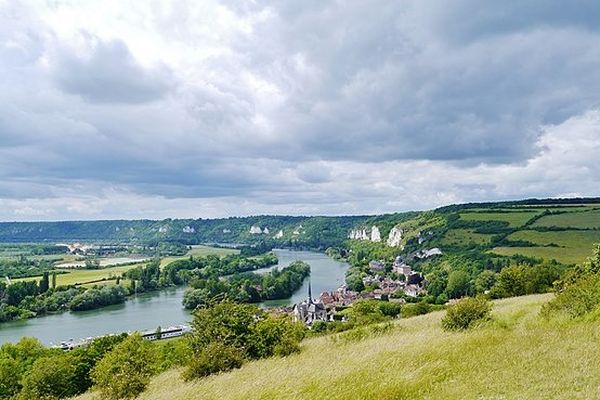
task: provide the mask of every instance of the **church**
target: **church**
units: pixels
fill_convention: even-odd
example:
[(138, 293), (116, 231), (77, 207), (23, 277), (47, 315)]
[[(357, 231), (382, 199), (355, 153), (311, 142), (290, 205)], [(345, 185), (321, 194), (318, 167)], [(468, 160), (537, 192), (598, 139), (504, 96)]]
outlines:
[(311, 285), (309, 281), (308, 294), (308, 298), (304, 301), (299, 304), (294, 305), (293, 311), (294, 321), (297, 322), (302, 322), (307, 325), (311, 325), (316, 321), (327, 321), (328, 317), (327, 315), (327, 311), (323, 302), (319, 301), (315, 301), (312, 297)]

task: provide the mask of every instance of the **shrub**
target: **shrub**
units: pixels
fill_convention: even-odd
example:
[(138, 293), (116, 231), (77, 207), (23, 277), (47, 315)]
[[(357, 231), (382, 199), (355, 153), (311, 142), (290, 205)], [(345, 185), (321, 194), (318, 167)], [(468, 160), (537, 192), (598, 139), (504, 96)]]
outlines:
[(600, 306), (600, 275), (590, 275), (584, 276), (568, 286), (553, 299), (542, 307), (541, 314), (547, 318), (557, 314), (562, 314), (572, 318), (580, 317), (591, 312)]
[(475, 324), (489, 319), (491, 308), (491, 303), (483, 297), (478, 297), (476, 298), (465, 298), (448, 307), (446, 315), (442, 320), (442, 326), (444, 330), (451, 331), (465, 330), (475, 325)]
[(383, 301), (379, 303), (379, 308), (383, 315), (389, 317), (395, 318), (396, 317), (400, 314), (401, 310), (401, 305), (398, 303), (386, 302), (388, 301)]
[(117, 345), (98, 362), (92, 371), (92, 378), (102, 397), (106, 399), (131, 399), (142, 393), (149, 383), (151, 377), (155, 371), (156, 357), (156, 350), (152, 343), (146, 341), (138, 334), (133, 334)]
[(212, 342), (205, 347), (197, 356), (193, 358), (186, 369), (183, 373), (184, 380), (190, 380), (207, 376), (215, 373), (232, 370), (241, 367), (244, 359), (243, 352), (232, 346), (217, 342)]
[(418, 303), (410, 304), (405, 304), (402, 308), (401, 314), (403, 318), (406, 318), (421, 315), (428, 314), (431, 310), (431, 306), (423, 301)]

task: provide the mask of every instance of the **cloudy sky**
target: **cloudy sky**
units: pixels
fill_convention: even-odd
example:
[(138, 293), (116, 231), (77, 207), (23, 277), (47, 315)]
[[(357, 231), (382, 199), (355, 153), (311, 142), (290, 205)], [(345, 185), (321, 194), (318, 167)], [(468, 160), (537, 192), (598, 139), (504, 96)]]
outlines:
[(561, 196), (598, 196), (600, 183), (600, 2), (594, 1), (338, 1), (126, 1), (0, 0), (0, 220), (201, 217), (258, 214), (360, 214), (425, 209), (457, 202)]

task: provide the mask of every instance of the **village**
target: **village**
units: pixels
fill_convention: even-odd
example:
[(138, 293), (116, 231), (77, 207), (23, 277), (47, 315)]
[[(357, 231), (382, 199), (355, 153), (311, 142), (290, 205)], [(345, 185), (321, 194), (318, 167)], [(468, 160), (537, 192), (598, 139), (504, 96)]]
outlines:
[[(338, 317), (338, 312), (351, 305), (358, 300), (385, 300), (402, 304), (407, 302), (407, 298), (415, 298), (426, 294), (427, 282), (419, 272), (413, 271), (411, 266), (405, 263), (402, 257), (398, 256), (392, 265), (391, 273), (386, 273), (386, 266), (384, 262), (377, 260), (369, 261), (369, 272), (363, 279), (363, 284), (368, 290), (360, 292), (349, 290), (346, 285), (340, 286), (337, 290), (330, 292), (322, 292), (317, 298), (313, 298), (310, 283), (307, 299), (302, 302), (291, 307), (287, 307), (284, 311), (292, 316), (295, 322), (301, 322), (310, 327), (315, 321), (323, 321), (346, 320), (343, 316)], [(433, 249), (428, 254), (436, 255), (442, 253), (437, 249)]]

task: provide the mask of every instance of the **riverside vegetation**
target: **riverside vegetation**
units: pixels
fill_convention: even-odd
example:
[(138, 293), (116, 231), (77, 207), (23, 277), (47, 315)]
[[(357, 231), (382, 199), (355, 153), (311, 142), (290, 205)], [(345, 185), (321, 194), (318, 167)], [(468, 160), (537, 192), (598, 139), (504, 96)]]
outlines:
[[(552, 399), (596, 398), (600, 377), (591, 370), (600, 360), (600, 351), (595, 344), (600, 334), (598, 319), (600, 310), (600, 247), (596, 247), (592, 256), (557, 283), (556, 294), (541, 294), (497, 300), (490, 303), (483, 299), (458, 301), (452, 313), (436, 312), (426, 315), (357, 326), (345, 332), (327, 335), (311, 334), (300, 343), (300, 352), (286, 356), (242, 363), (235, 351), (225, 352), (222, 346), (211, 346), (204, 334), (200, 348), (222, 355), (229, 361), (211, 369), (212, 365), (197, 369), (202, 377), (208, 371), (233, 368), (228, 372), (189, 381), (185, 368), (169, 369), (152, 377), (139, 400), (154, 400), (169, 398), (174, 400), (279, 398), (294, 399), (359, 399), (446, 398), (474, 399), (487, 398)], [(222, 306), (226, 313), (212, 314), (209, 310), (202, 320), (231, 320), (219, 314), (232, 315), (231, 304)], [(97, 391), (83, 395), (77, 400), (88, 400), (102, 394), (100, 387)], [(220, 327), (213, 335), (217, 337), (227, 337), (227, 331)], [(449, 319), (459, 323), (460, 327), (448, 326)], [(200, 361), (212, 359), (195, 355)], [(238, 326), (227, 321), (227, 326)], [(466, 325), (460, 321), (470, 320)]]
[[(460, 363), (469, 364), (462, 353), (476, 349), (502, 365), (508, 361), (501, 358), (508, 350), (497, 343), (499, 337), (541, 365), (551, 361), (528, 351), (517, 341), (516, 332), (525, 332), (531, 348), (540, 353), (543, 343), (535, 337), (555, 334), (564, 338), (570, 330), (585, 331), (598, 313), (598, 250), (585, 262), (591, 246), (584, 251), (576, 237), (592, 241), (600, 227), (598, 199), (553, 200), (458, 205), (427, 212), (365, 217), (316, 218), (258, 217), (254, 219), (234, 219), (232, 227), (243, 227), (235, 233), (242, 243), (253, 244), (238, 256), (185, 258), (162, 266), (156, 262), (130, 269), (123, 277), (128, 290), (141, 291), (188, 283), (191, 287), (187, 295), (190, 308), (197, 307), (196, 315), (228, 307), (228, 314), (246, 316), (252, 306), (253, 320), (265, 322), (244, 333), (236, 321), (207, 314), (226, 325), (211, 328), (217, 337), (233, 337), (241, 332), (251, 342), (228, 344), (221, 340), (209, 343), (205, 337), (194, 347), (192, 338), (151, 344), (146, 370), (128, 372), (140, 378), (140, 382), (119, 392), (111, 392), (102, 382), (100, 373), (87, 372), (88, 382), (95, 382), (95, 393), (111, 399), (137, 395), (143, 389), (142, 398), (154, 399), (166, 394), (154, 382), (164, 386), (169, 379), (176, 382), (171, 398), (194, 399), (194, 388), (201, 387), (206, 398), (222, 398), (219, 393), (232, 398), (320, 398), (332, 383), (346, 384), (349, 389), (334, 393), (329, 398), (343, 398), (355, 394), (361, 398), (442, 397), (464, 392), (466, 398), (477, 398), (489, 393), (483, 384), (470, 391), (459, 385), (464, 377), (474, 378)], [(427, 292), (415, 298), (395, 293), (390, 297), (403, 297), (408, 303), (402, 306), (386, 301), (359, 301), (340, 313), (348, 322), (315, 323), (310, 331), (260, 311), (254, 306), (236, 303), (265, 299), (274, 294), (287, 295), (306, 275), (306, 265), (291, 265), (292, 269), (273, 272), (266, 276), (253, 273), (258, 255), (282, 243), (297, 247), (326, 248), (331, 256), (346, 259), (351, 265), (347, 278), (348, 287), (357, 291), (368, 292), (377, 288), (363, 284), (371, 260), (380, 260), (385, 266), (384, 275), (392, 276), (391, 265), (399, 255), (428, 280)], [(377, 225), (383, 237), (395, 227), (404, 230), (400, 246), (388, 246), (385, 241), (347, 240), (348, 229)], [(293, 227), (298, 234), (280, 239), (245, 232), (249, 221)], [(460, 301), (451, 307), (443, 320), (439, 312), (424, 316), (419, 315), (440, 310), (448, 300), (480, 296), (495, 299), (553, 291), (558, 293), (553, 300), (547, 295), (526, 297), (521, 300), (497, 301), (490, 313), (488, 300), (481, 298)], [(330, 370), (341, 371), (340, 378), (325, 372), (328, 383), (307, 368), (329, 368), (306, 359), (311, 354), (325, 354), (343, 364)], [(279, 376), (282, 383), (254, 375), (255, 365), (286, 367), (288, 362), (305, 375), (271, 370), (270, 376)], [(535, 382), (541, 392), (555, 398), (577, 392), (537, 382), (525, 367), (524, 376)], [(18, 388), (7, 397), (25, 396), (28, 371), (34, 362), (25, 357)], [(235, 378), (265, 383), (265, 388), (236, 392), (232, 383)], [(567, 383), (580, 392), (590, 394), (579, 385), (580, 375), (565, 375), (553, 381)], [(533, 398), (527, 388), (517, 385), (513, 392), (497, 389), (505, 397)], [(444, 254), (429, 258), (415, 257), (420, 250), (441, 247)], [(256, 353), (245, 351), (255, 340), (270, 344), (269, 350)], [(59, 291), (43, 276), (38, 286), (51, 287), (42, 294), (22, 297), (50, 296)], [(396, 358), (416, 367), (415, 360), (431, 370), (430, 375), (397, 363)], [(416, 337), (427, 337), (432, 346), (443, 345), (450, 351), (419, 346)], [(459, 381), (457, 392), (439, 385), (447, 378)], [(214, 226), (228, 231), (230, 220), (213, 220)], [(167, 236), (175, 221), (159, 221)], [(394, 357), (390, 358), (376, 344), (387, 344)], [(360, 364), (346, 356), (346, 350), (351, 353), (358, 351)], [(401, 371), (406, 376), (418, 376), (409, 382), (396, 379)], [(582, 359), (597, 361), (595, 352), (588, 352)], [(516, 372), (509, 369), (506, 375), (520, 383)], [(5, 364), (11, 368), (22, 358), (10, 356), (14, 359)], [(191, 380), (204, 376), (198, 383), (183, 383), (178, 379)], [(213, 377), (213, 373), (231, 369), (229, 373)], [(302, 385), (305, 379), (323, 384)], [(498, 388), (496, 382), (483, 380), (492, 388)], [(30, 228), (35, 225), (20, 225), (12, 228)], [(354, 381), (368, 382), (357, 388)], [(22, 290), (34, 290), (32, 286), (23, 285)], [(387, 343), (387, 338), (393, 338), (398, 344)], [(403, 354), (414, 354), (410, 362)], [(43, 227), (60, 229), (60, 224)], [(475, 366), (486, 361), (478, 357)], [(389, 371), (387, 365), (395, 365), (395, 370)], [(0, 305), (3, 311), (12, 305)], [(265, 356), (270, 360), (254, 361)], [(3, 301), (11, 297), (4, 292)], [(434, 358), (441, 364), (430, 364)]]

